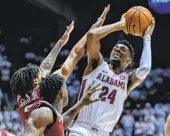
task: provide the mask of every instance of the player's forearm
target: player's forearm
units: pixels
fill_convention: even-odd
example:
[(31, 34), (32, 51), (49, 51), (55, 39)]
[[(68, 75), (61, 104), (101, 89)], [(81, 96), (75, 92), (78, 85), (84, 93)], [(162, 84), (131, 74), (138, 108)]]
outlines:
[(146, 77), (149, 73), (151, 69), (152, 60), (151, 55), (152, 55), (151, 52), (151, 37), (150, 35), (146, 35), (145, 34), (144, 39), (143, 43), (144, 41), (143, 48), (143, 49), (140, 61), (140, 65), (138, 69), (136, 71), (136, 76), (140, 79), (145, 79)]
[(85, 45), (87, 37), (87, 34), (85, 34), (78, 42), (73, 48), (71, 51), (72, 52), (73, 52), (78, 55), (75, 56), (79, 56), (80, 59), (84, 54), (85, 52)]
[(71, 122), (76, 116), (85, 105), (79, 102), (77, 104), (72, 107), (72, 108), (67, 111), (62, 115), (63, 119), (63, 123), (64, 129), (68, 129), (67, 128)]
[(64, 78), (66, 81), (76, 66), (78, 62), (84, 54), (85, 53), (85, 49), (84, 45), (85, 47), (86, 37), (88, 35), (84, 35), (80, 41), (74, 46), (69, 55), (59, 70), (57, 70), (52, 74), (61, 74)]
[(123, 30), (124, 25), (122, 21), (120, 21), (109, 25), (105, 25), (105, 26), (94, 29), (89, 32), (89, 34), (92, 34), (95, 38), (95, 39), (99, 40), (105, 37), (109, 34), (116, 31)]
[(58, 55), (63, 46), (63, 45), (60, 44), (60, 42), (57, 42), (53, 49), (51, 51), (48, 55), (43, 61), (40, 66), (40, 67), (43, 71), (43, 76), (44, 76), (48, 75), (51, 71)]

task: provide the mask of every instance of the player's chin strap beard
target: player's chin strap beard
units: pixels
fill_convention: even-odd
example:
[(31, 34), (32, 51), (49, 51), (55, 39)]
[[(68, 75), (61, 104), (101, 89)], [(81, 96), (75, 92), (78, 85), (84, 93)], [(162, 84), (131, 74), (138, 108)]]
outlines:
[(120, 67), (120, 60), (110, 60), (110, 63), (112, 67), (112, 69), (115, 69)]

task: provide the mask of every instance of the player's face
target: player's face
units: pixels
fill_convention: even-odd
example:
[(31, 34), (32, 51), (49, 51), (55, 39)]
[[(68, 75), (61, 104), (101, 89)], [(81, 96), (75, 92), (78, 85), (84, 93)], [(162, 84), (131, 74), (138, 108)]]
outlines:
[(110, 59), (111, 64), (113, 65), (116, 64), (114, 65), (119, 65), (119, 67), (124, 68), (126, 68), (131, 62), (131, 56), (129, 48), (125, 45), (123, 44), (118, 44), (116, 45), (115, 45), (111, 52)]

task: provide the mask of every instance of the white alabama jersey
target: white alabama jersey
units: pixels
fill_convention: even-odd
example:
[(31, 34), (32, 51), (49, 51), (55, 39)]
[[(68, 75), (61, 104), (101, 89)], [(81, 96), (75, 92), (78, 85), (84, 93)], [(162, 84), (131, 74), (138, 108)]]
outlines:
[(76, 123), (80, 122), (82, 123), (84, 122), (94, 126), (100, 128), (104, 131), (109, 132), (111, 132), (119, 119), (123, 110), (123, 108), (124, 102), (127, 96), (127, 92), (128, 74), (124, 72), (120, 74), (116, 74), (112, 71), (110, 69), (108, 63), (104, 62), (100, 65), (88, 75), (83, 76), (82, 84), (81, 88), (80, 97), (89, 86), (94, 80), (96, 85), (100, 83), (101, 87), (101, 91), (98, 91), (93, 94), (92, 99), (95, 99), (100, 98), (101, 100), (91, 105), (86, 107), (82, 110), (80, 112), (76, 121)]

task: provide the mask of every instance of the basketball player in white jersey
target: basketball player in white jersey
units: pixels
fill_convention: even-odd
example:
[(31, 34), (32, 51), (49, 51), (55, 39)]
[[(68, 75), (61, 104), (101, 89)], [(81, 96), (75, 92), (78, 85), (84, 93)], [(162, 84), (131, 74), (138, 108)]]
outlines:
[(155, 23), (153, 18), (152, 24), (148, 27), (143, 36), (143, 49), (139, 67), (130, 73), (126, 73), (125, 70), (131, 63), (133, 61), (134, 53), (133, 48), (128, 41), (124, 40), (118, 41), (113, 48), (110, 55), (110, 63), (105, 62), (100, 52), (100, 40), (109, 34), (116, 31), (122, 30), (127, 34), (126, 27), (126, 23), (123, 16), (122, 20), (116, 23), (97, 28), (90, 31), (87, 36), (86, 48), (88, 59), (88, 64), (85, 70), (84, 75), (82, 81), (82, 86), (79, 98), (82, 96), (83, 92), (90, 84), (94, 79), (96, 84), (100, 84), (103, 92), (97, 92), (93, 94), (93, 98), (100, 98), (100, 101), (89, 106), (83, 109), (79, 114), (76, 121), (75, 121), (73, 126), (69, 129), (68, 136), (109, 136), (110, 132), (111, 132), (118, 121), (120, 117), (123, 110), (124, 101), (125, 101), (129, 93), (143, 81), (149, 73), (151, 69), (151, 36), (153, 32)]

